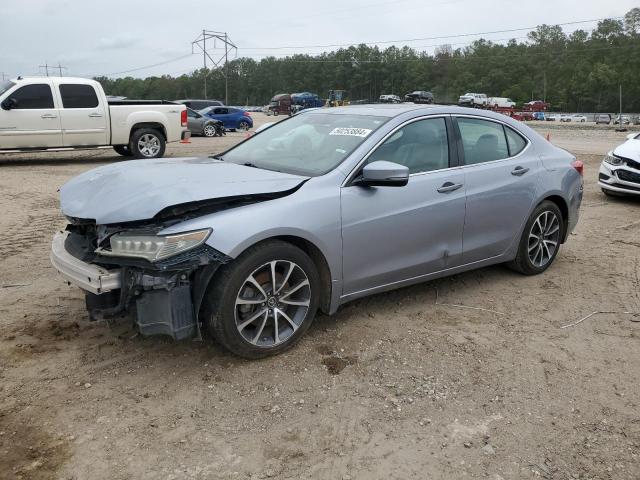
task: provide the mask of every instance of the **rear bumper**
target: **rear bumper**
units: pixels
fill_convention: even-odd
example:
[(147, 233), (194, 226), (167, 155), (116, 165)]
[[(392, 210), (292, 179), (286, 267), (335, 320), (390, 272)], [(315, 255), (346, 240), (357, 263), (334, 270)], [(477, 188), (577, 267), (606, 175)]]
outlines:
[(121, 288), (121, 269), (108, 270), (104, 268), (81, 261), (68, 253), (65, 247), (65, 242), (69, 233), (67, 232), (57, 232), (54, 236), (51, 249), (50, 258), (53, 267), (64, 277), (66, 281), (86, 291), (97, 295)]

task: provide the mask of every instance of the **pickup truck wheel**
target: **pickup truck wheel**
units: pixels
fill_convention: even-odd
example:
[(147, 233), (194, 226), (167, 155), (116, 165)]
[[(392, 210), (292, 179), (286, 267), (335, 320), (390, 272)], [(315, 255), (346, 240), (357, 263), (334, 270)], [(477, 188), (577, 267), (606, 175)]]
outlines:
[(294, 345), (311, 325), (319, 304), (320, 284), (319, 276), (314, 263), (303, 251), (291, 244), (280, 241), (267, 241), (250, 248), (234, 261), (222, 267), (213, 279), (204, 301), (204, 313), (202, 317), (207, 330), (223, 347), (244, 358), (255, 359), (280, 353)]
[(166, 148), (166, 142), (164, 138), (157, 130), (148, 128), (143, 128), (133, 132), (129, 148), (135, 158), (142, 159), (158, 158), (163, 156)]
[(114, 151), (120, 155), (127, 157), (133, 156), (132, 155), (131, 151), (128, 145), (116, 145), (114, 146), (113, 147)]

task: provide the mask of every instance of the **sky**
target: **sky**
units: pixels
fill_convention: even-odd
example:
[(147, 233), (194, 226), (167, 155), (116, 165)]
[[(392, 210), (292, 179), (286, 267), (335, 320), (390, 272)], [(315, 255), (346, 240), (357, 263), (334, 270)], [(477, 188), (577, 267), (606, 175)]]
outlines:
[[(311, 47), (318, 45), (343, 45), (380, 42), (379, 47), (407, 45), (432, 52), (436, 45), (447, 43), (457, 49), (480, 37), (505, 42), (511, 37), (524, 41), (528, 30), (480, 35), (471, 34), (532, 27), (541, 24), (556, 24), (622, 16), (638, 4), (637, 0), (394, 0), (326, 0), (320, 1), (286, 0), (246, 0), (239, 2), (224, 0), (30, 0), (0, 1), (0, 78), (46, 73), (42, 65), (63, 65), (63, 75), (88, 77), (101, 75), (143, 77), (166, 74), (177, 76), (203, 66), (202, 53), (192, 54), (192, 43), (204, 29), (225, 32), (239, 49), (230, 56), (249, 56), (258, 60), (268, 55), (283, 56), (295, 53), (319, 53), (333, 48)], [(566, 32), (580, 28), (589, 30), (596, 26), (594, 22), (564, 26)], [(214, 59), (222, 58), (223, 46), (219, 43), (209, 52)], [(50, 74), (58, 73), (58, 69), (49, 69)]]

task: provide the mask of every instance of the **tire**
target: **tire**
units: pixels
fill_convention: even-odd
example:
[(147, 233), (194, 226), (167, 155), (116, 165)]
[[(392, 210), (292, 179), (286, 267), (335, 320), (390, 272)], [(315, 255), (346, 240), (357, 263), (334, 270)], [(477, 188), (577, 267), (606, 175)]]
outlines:
[[(512, 269), (526, 275), (535, 275), (544, 272), (554, 261), (560, 248), (566, 227), (560, 210), (556, 204), (550, 201), (544, 201), (536, 207), (526, 223), (518, 248), (516, 258), (507, 264)], [(544, 240), (541, 244), (540, 235)]]
[(157, 130), (149, 128), (141, 128), (132, 133), (129, 147), (134, 157), (138, 159), (144, 159), (159, 158), (163, 156), (166, 148), (166, 142), (162, 134), (157, 131)]
[(132, 155), (131, 151), (128, 145), (116, 145), (114, 146), (113, 147), (114, 151), (120, 155), (126, 157), (131, 157)]
[(276, 110), (273, 111), (273, 116), (278, 116), (279, 114), (280, 113)]
[(203, 132), (202, 132), (205, 137), (213, 137), (217, 135), (217, 133), (215, 125), (211, 123), (207, 123), (203, 128)]
[(249, 123), (245, 120), (242, 120), (238, 123), (237, 130), (243, 131), (247, 131), (251, 128), (250, 127)]
[[(274, 240), (267, 241), (250, 248), (234, 261), (222, 267), (212, 281), (204, 300), (203, 323), (207, 332), (224, 347), (236, 355), (249, 359), (261, 358), (283, 352), (297, 343), (311, 325), (318, 307), (320, 294), (320, 281), (316, 266), (306, 253), (289, 243)], [(275, 296), (271, 286), (273, 277), (271, 265), (275, 260)], [(262, 294), (254, 282), (261, 286)], [(288, 302), (298, 302), (294, 306)], [(278, 327), (276, 336), (276, 317)], [(278, 281), (284, 282), (278, 286)]]

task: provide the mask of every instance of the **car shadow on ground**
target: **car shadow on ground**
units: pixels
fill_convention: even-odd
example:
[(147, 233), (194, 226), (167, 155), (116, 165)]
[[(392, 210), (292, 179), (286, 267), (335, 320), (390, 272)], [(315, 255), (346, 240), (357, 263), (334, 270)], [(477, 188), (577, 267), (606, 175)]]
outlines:
[(83, 164), (97, 164), (117, 162), (134, 159), (110, 154), (92, 152), (83, 157), (75, 157), (71, 158), (63, 156), (45, 156), (40, 157), (26, 158), (22, 155), (13, 157), (9, 154), (5, 157), (0, 157), (0, 167), (6, 166), (19, 167), (46, 166), (50, 165), (53, 166), (72, 165)]

